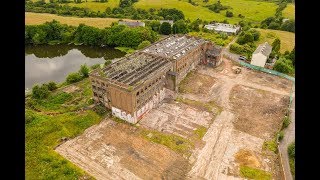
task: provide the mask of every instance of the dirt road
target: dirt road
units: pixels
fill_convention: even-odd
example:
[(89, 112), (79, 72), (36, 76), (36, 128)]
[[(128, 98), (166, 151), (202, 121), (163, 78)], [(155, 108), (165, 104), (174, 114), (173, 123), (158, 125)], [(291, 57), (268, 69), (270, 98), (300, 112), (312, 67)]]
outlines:
[(290, 110), (291, 111), (290, 116), (291, 122), (289, 126), (284, 130), (284, 137), (279, 146), (282, 160), (284, 170), (285, 178), (287, 180), (292, 180), (293, 178), (290, 169), (289, 161), (288, 157), (288, 153), (287, 149), (290, 143), (294, 142), (295, 138), (295, 98), (293, 98), (292, 103)]

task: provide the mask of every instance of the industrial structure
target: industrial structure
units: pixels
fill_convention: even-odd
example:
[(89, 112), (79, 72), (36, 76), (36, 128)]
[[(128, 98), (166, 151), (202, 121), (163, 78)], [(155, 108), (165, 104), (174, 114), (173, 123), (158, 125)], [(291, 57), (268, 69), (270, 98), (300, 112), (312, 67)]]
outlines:
[(221, 54), (222, 48), (216, 46), (210, 42), (200, 38), (183, 35), (174, 35), (168, 37), (126, 57), (124, 57), (117, 61), (101, 69), (96, 69), (90, 73), (90, 78), (94, 95), (94, 99), (96, 103), (100, 103), (112, 110), (113, 115), (131, 123), (136, 123), (140, 119), (150, 110), (155, 107), (165, 98), (166, 94), (177, 92), (179, 84), (188, 73), (200, 64), (206, 65), (210, 67), (218, 66), (221, 62)]
[(204, 26), (204, 28), (208, 29), (209, 30), (213, 30), (219, 33), (227, 33), (229, 35), (234, 35), (238, 34), (241, 29), (241, 27), (237, 25), (228, 24), (220, 23), (215, 23), (213, 24), (209, 24)]

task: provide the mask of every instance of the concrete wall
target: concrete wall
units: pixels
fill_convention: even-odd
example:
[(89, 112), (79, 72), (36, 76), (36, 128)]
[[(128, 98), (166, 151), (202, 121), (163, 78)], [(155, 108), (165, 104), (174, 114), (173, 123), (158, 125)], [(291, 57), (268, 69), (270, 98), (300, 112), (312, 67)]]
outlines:
[(113, 115), (130, 123), (136, 123), (148, 112), (153, 108), (158, 106), (160, 103), (165, 97), (165, 88), (163, 88), (160, 92), (153, 95), (152, 99), (141, 108), (137, 111), (131, 114), (132, 113), (128, 113), (118, 108), (114, 107), (111, 108), (112, 112), (112, 116)]
[(267, 57), (260, 53), (256, 54), (253, 54), (252, 57), (251, 64), (254, 65), (262, 67), (264, 67), (267, 60)]

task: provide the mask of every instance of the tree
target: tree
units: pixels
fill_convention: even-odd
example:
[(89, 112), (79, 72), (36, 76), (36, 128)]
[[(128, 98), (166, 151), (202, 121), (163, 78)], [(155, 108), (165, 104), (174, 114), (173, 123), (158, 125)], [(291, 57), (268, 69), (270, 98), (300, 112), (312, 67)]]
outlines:
[(185, 19), (185, 17), (182, 11), (178, 10), (174, 8), (172, 9), (160, 9), (160, 12), (159, 10), (157, 15), (160, 16), (162, 16), (165, 20), (168, 15), (172, 17), (174, 21), (180, 20), (181, 19)]
[(273, 48), (272, 49), (274, 52), (278, 54), (280, 49), (281, 42), (279, 38), (277, 38), (273, 41), (272, 46)]
[(289, 74), (289, 75), (293, 73), (294, 71), (294, 69), (291, 61), (286, 59), (287, 58), (282, 57), (278, 59), (275, 64), (273, 68), (275, 70), (282, 73)]
[(173, 25), (172, 30), (174, 34), (183, 34), (188, 33), (188, 30), (187, 25), (184, 20), (180, 20), (176, 21)]
[(150, 45), (151, 44), (150, 41), (144, 41), (142, 42), (138, 45), (138, 49), (142, 49)]
[(42, 86), (37, 85), (33, 87), (32, 90), (32, 97), (36, 99), (43, 99), (47, 97), (48, 97), (49, 93), (48, 87), (46, 85)]
[(159, 32), (160, 26), (161, 25), (159, 21), (155, 20), (154, 20), (150, 22), (150, 26), (153, 31)]
[(79, 72), (80, 75), (82, 75), (82, 77), (88, 77), (89, 75), (89, 69), (87, 65), (85, 64), (83, 65), (81, 65)]
[(249, 32), (253, 35), (254, 39), (254, 41), (255, 41), (259, 40), (261, 33), (258, 31), (254, 29), (250, 29)]
[(160, 27), (160, 33), (166, 35), (172, 34), (171, 33), (171, 27), (170, 23), (166, 22), (163, 22)]
[(253, 34), (252, 34), (249, 32), (242, 32), (239, 36), (238, 40), (237, 38), (237, 43), (241, 44), (242, 45), (247, 43), (252, 42), (254, 41), (254, 37)]
[(284, 31), (295, 32), (295, 20), (289, 20), (285, 21), (281, 26), (280, 29)]
[(120, 0), (119, 8), (120, 7), (122, 8), (129, 7), (132, 5), (132, 1), (130, 0)]
[(268, 27), (270, 29), (275, 29), (276, 30), (280, 28), (280, 24), (276, 22), (271, 22)]
[(56, 83), (52, 81), (48, 83), (47, 86), (49, 91), (52, 91), (57, 89), (58, 88)]
[(233, 13), (230, 11), (226, 11), (226, 17), (233, 17)]

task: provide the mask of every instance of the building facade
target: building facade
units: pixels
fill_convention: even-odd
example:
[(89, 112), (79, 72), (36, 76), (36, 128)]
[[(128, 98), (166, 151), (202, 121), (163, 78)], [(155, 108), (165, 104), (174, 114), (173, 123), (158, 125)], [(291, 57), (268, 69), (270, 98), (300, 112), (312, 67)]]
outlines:
[(267, 42), (264, 43), (259, 45), (252, 55), (251, 64), (257, 66), (264, 67), (270, 54), (271, 54), (272, 48)]
[(135, 53), (121, 59), (101, 69), (96, 69), (90, 73), (90, 78), (94, 95), (94, 99), (96, 103), (101, 103), (107, 108), (111, 109), (113, 115), (134, 124), (149, 111), (158, 105), (166, 96), (167, 92), (176, 92), (178, 88), (178, 84), (182, 81), (185, 76), (199, 64), (207, 65), (211, 67), (218, 66), (221, 62), (221, 49), (210, 42), (195, 37), (178, 35), (170, 36), (143, 49)]

